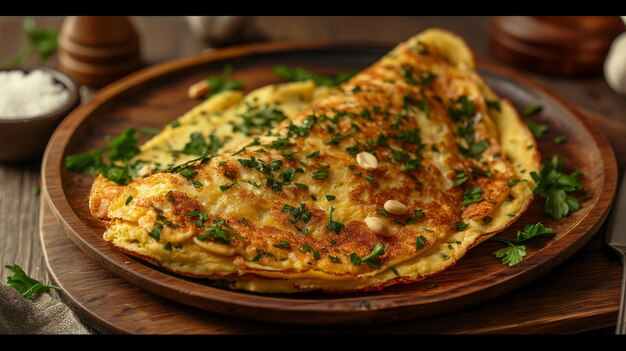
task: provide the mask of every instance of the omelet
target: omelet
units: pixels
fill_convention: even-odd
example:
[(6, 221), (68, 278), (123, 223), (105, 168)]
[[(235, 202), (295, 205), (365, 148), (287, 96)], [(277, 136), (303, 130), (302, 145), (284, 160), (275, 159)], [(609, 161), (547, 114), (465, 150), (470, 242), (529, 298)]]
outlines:
[(262, 88), (244, 97), (238, 92), (221, 93), (197, 107), (145, 144), (136, 158), (145, 164), (142, 175), (127, 185), (118, 185), (100, 176), (95, 180), (90, 196), (90, 212), (105, 224), (104, 240), (125, 253), (144, 259), (179, 274), (216, 280), (228, 288), (268, 293), (286, 293), (315, 290), (338, 292), (381, 289), (392, 284), (416, 282), (453, 266), (470, 249), (514, 223), (533, 200), (530, 172), (539, 170), (540, 158), (534, 138), (509, 101), (499, 98), (476, 72), (472, 53), (460, 37), (439, 29), (430, 29), (398, 45), (395, 49), (336, 89), (321, 89), (312, 82), (293, 83)]

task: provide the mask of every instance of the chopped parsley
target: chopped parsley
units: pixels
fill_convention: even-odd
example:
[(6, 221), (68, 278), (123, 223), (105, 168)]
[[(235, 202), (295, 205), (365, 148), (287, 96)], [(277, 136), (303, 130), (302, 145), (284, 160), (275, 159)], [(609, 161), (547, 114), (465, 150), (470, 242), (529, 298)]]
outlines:
[(456, 222), (455, 225), (456, 230), (458, 231), (462, 231), (466, 230), (469, 226), (469, 224), (462, 222)]
[(127, 205), (132, 201), (133, 197), (134, 196), (128, 196), (125, 202), (125, 205)]
[(238, 183), (239, 182), (234, 182), (230, 183), (227, 183), (219, 186), (219, 190), (223, 192), (229, 189)]
[(213, 226), (208, 226), (202, 231), (207, 234), (201, 235), (197, 235), (196, 238), (201, 241), (211, 240), (222, 244), (228, 244), (232, 243), (234, 237), (241, 240), (245, 240), (245, 238), (239, 235), (232, 232), (228, 227), (224, 219), (213, 219)]
[(251, 108), (245, 113), (238, 115), (242, 119), (241, 123), (228, 122), (233, 126), (232, 131), (242, 133), (247, 136), (257, 135), (265, 132), (276, 126), (280, 122), (287, 118), (283, 111), (275, 107), (271, 108), (266, 107), (259, 109)]
[(563, 135), (559, 135), (559, 136), (554, 137), (553, 142), (557, 144), (562, 144), (566, 142), (567, 141), (567, 137)]
[(345, 226), (344, 224), (337, 221), (333, 220), (333, 214), (336, 208), (332, 207), (331, 206), (330, 213), (328, 223), (327, 222), (326, 228), (331, 231), (334, 231), (337, 235)]
[(518, 231), (515, 239), (510, 239), (498, 237), (491, 238), (487, 241), (506, 243), (508, 246), (493, 253), (497, 258), (501, 258), (503, 264), (511, 266), (515, 265), (522, 261), (526, 254), (526, 250), (525, 246), (516, 244), (532, 239), (532, 238), (544, 235), (554, 235), (554, 230), (546, 227), (541, 223), (530, 225), (526, 225), (522, 231)]
[(198, 173), (197, 171), (193, 170), (187, 166), (185, 167), (184, 167), (178, 171), (179, 174), (188, 180), (189, 180), (196, 176)]
[(141, 128), (141, 133), (145, 135), (153, 136), (158, 134), (159, 132), (159, 130), (155, 128), (149, 127), (145, 127)]
[(193, 181), (192, 179), (192, 184), (195, 188), (199, 188), (203, 186), (203, 184), (199, 181), (194, 179)]
[(232, 65), (226, 65), (223, 69), (222, 76), (210, 76), (206, 78), (209, 88), (209, 89), (205, 97), (207, 99), (212, 96), (224, 91), (239, 90), (244, 88), (244, 84), (240, 81), (229, 78), (231, 73), (233, 69)]
[(330, 165), (320, 166), (316, 171), (313, 172), (312, 177), (313, 179), (317, 179), (322, 180), (327, 178), (330, 174), (328, 171), (330, 169)]
[(425, 246), (426, 242), (426, 238), (422, 235), (420, 235), (416, 240), (416, 247), (417, 249), (421, 249)]
[(526, 124), (531, 132), (535, 138), (539, 139), (540, 138), (548, 131), (548, 127), (547, 125), (538, 123), (530, 120), (525, 120)]
[(477, 203), (483, 200), (482, 194), (481, 196), (482, 187), (472, 187), (474, 188), (469, 188), (464, 191), (463, 193), (463, 197), (462, 206), (465, 207), (473, 203)]
[(468, 99), (467, 95), (463, 95), (456, 99), (455, 101), (449, 109), (449, 113), (453, 120), (458, 122), (465, 118), (471, 117), (474, 112), (474, 102)]
[(375, 177), (372, 175), (366, 175), (365, 178), (367, 180), (369, 184), (373, 184), (375, 181)]
[(240, 159), (236, 160), (244, 167), (249, 168), (255, 168), (259, 166), (259, 163), (254, 156), (251, 156), (250, 159)]
[(284, 149), (294, 145), (294, 144), (289, 141), (289, 139), (285, 138), (279, 138), (274, 140), (273, 140), (270, 146), (271, 147), (277, 149)]
[(423, 211), (420, 209), (414, 211), (414, 215), (406, 220), (405, 222), (405, 226), (406, 225), (412, 224), (418, 221), (423, 215)]
[(288, 128), (288, 136), (297, 138), (298, 137), (304, 137), (308, 135), (311, 131), (317, 120), (317, 117), (314, 115), (308, 115), (305, 119), (300, 126), (295, 125), (291, 122)]
[[(305, 204), (301, 203), (298, 208), (287, 204), (285, 204), (281, 210), (282, 213), (287, 213), (293, 216), (289, 220), (299, 232), (303, 234), (307, 234), (308, 230), (304, 228), (307, 222), (308, 223), (312, 216), (312, 213), (307, 209)], [(302, 222), (303, 224), (303, 228), (300, 228), (297, 224), (298, 222)]]
[(330, 255), (327, 256), (331, 262), (336, 263), (341, 263), (342, 261), (337, 257)]
[(201, 156), (208, 156), (206, 155), (214, 156), (218, 151), (221, 146), (223, 146), (223, 141), (220, 141), (216, 135), (212, 134), (209, 135), (209, 143), (207, 143), (201, 132), (195, 132), (190, 135), (190, 139), (181, 150), (176, 150), (172, 151), (173, 155), (183, 154)]
[(299, 183), (294, 183), (295, 186), (299, 188), (305, 189), (309, 189), (309, 186), (305, 184)]
[(515, 186), (520, 180), (516, 178), (512, 178), (508, 180), (507, 183), (508, 186), (511, 187)]
[(305, 156), (307, 158), (312, 158), (318, 156), (320, 153), (320, 151), (318, 150), (315, 151), (310, 153)]
[(159, 224), (160, 225), (157, 225), (148, 233), (150, 237), (157, 241), (160, 241), (160, 235), (163, 229), (163, 226)]
[(456, 187), (464, 183), (468, 180), (468, 177), (466, 173), (462, 170), (455, 170), (455, 179), (453, 182), (452, 187)]
[(387, 217), (391, 214), (387, 211), (383, 209), (377, 209), (376, 212), (381, 215)]
[(383, 247), (383, 243), (379, 243), (374, 246), (369, 254), (361, 258), (354, 252), (349, 255), (350, 261), (353, 265), (359, 265), (363, 263), (366, 263), (371, 266), (378, 269), (380, 268), (380, 257), (384, 255), (389, 245)]
[(563, 161), (554, 155), (548, 163), (543, 164), (539, 174), (533, 172), (529, 173), (535, 182), (533, 193), (546, 199), (545, 206), (545, 211), (555, 219), (559, 219), (571, 213), (579, 210), (580, 206), (579, 200), (567, 193), (582, 190), (582, 185), (578, 179), (583, 175), (578, 170), (568, 175), (562, 172)]
[(284, 152), (283, 151), (282, 156), (291, 161), (295, 161), (293, 155), (299, 153), (296, 151), (287, 151), (289, 152)]
[(521, 114), (525, 117), (529, 117), (534, 115), (542, 111), (543, 110), (543, 106), (540, 104), (536, 103), (525, 108), (521, 111)]
[(260, 139), (258, 138), (254, 138), (254, 140), (240, 149), (230, 155), (233, 156), (234, 156), (246, 150), (247, 147), (256, 146), (260, 145)]
[(302, 68), (293, 68), (282, 65), (273, 67), (273, 72), (279, 76), (290, 82), (312, 80), (318, 85), (330, 86), (332, 87), (337, 86), (351, 79), (356, 73), (355, 71), (343, 72), (338, 74), (334, 77), (323, 76), (312, 72)]
[[(122, 134), (110, 140), (105, 147), (95, 151), (72, 155), (67, 156), (65, 160), (66, 168), (72, 171), (90, 175), (97, 172), (106, 178), (120, 185), (127, 184), (132, 180), (132, 176), (136, 174), (141, 166), (141, 161), (130, 162), (130, 159), (139, 153), (138, 142), (135, 129), (130, 128), (125, 130)], [(109, 163), (105, 163), (102, 158), (104, 152), (108, 152)]]
[(499, 112), (501, 111), (501, 106), (500, 101), (496, 100), (490, 101), (492, 100), (485, 100), (486, 104), (486, 106), (490, 109), (492, 109)]
[(325, 197), (327, 200), (328, 201), (332, 201), (336, 199), (337, 198), (333, 195), (325, 195)]
[(283, 241), (278, 242), (280, 243), (273, 244), (274, 247), (281, 248), (287, 248), (287, 249), (291, 248), (291, 246), (289, 242)]

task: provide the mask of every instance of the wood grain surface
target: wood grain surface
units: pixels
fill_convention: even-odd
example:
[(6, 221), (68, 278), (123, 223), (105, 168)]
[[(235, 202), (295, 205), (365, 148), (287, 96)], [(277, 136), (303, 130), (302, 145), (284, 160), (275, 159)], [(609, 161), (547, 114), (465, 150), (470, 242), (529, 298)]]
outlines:
[[(528, 244), (529, 251), (523, 262), (513, 267), (503, 265), (491, 255), (497, 245), (485, 244), (474, 249), (453, 268), (419, 283), (391, 287), (379, 292), (336, 295), (315, 293), (271, 296), (230, 291), (214, 288), (201, 279), (184, 279), (122, 254), (108, 246), (101, 238), (104, 228), (89, 212), (87, 203), (92, 177), (68, 172), (63, 165), (65, 155), (101, 148), (106, 135), (116, 135), (128, 127), (157, 126), (183, 113), (195, 102), (184, 98), (186, 87), (208, 74), (217, 73), (225, 64), (232, 63), (237, 66), (234, 76), (244, 82), (248, 91), (278, 80), (271, 67), (280, 64), (309, 68), (314, 71), (335, 73), (349, 69), (361, 70), (388, 51), (379, 47), (299, 43), (284, 44), (276, 43), (238, 47), (153, 67), (131, 76), (105, 89), (90, 102), (72, 113), (57, 130), (51, 140), (43, 162), (43, 186), (49, 196), (49, 205), (72, 240), (86, 253), (105, 267), (135, 284), (156, 294), (209, 311), (256, 319), (297, 323), (366, 323), (401, 320), (439, 314), (487, 300), (518, 287), (543, 274), (570, 256), (592, 236), (605, 218), (615, 192), (617, 169), (611, 148), (604, 136), (564, 101), (515, 73), (496, 66), (482, 65), (483, 74), (495, 90), (521, 108), (539, 102), (544, 111), (532, 119), (549, 124), (551, 130), (540, 141), (540, 149), (547, 159), (556, 154), (566, 159), (568, 168), (582, 171), (584, 191), (580, 194), (581, 210), (559, 221), (550, 220), (544, 212), (542, 200), (537, 200), (514, 226), (506, 232), (512, 235), (525, 224), (543, 222), (558, 233), (555, 239)], [(569, 142), (558, 146), (551, 140), (557, 135), (566, 135)], [(429, 284), (437, 284), (435, 289), (427, 289)]]
[[(503, 296), (481, 304), (439, 317), (373, 326), (302, 326), (257, 322), (218, 315), (173, 302), (148, 292), (116, 276), (87, 257), (67, 236), (42, 197), (42, 215), (40, 219), (41, 239), (47, 255), (47, 264), (55, 282), (63, 288), (62, 297), (77, 313), (99, 331), (121, 333), (198, 333), (221, 334), (276, 333), (476, 333), (572, 333), (597, 329), (613, 325), (617, 316), (620, 292), (621, 265), (618, 257), (608, 250), (604, 244), (603, 235), (599, 233), (570, 259), (541, 278)], [(626, 148), (626, 126), (588, 112), (592, 119), (608, 136), (614, 148)], [(619, 155), (620, 169), (626, 165), (626, 155)]]

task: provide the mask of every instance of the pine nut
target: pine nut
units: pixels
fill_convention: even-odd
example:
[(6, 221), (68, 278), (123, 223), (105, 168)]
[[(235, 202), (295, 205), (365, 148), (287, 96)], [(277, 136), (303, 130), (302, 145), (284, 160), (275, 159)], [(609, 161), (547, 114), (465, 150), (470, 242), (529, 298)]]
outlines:
[(378, 168), (378, 161), (376, 157), (372, 154), (368, 152), (361, 152), (356, 155), (356, 160), (358, 164), (362, 169), (369, 170), (373, 170)]
[(405, 214), (409, 212), (409, 208), (407, 206), (400, 202), (395, 200), (387, 200), (384, 205), (384, 209), (388, 212), (395, 215), (401, 215)]
[(189, 98), (194, 99), (199, 99), (204, 98), (204, 96), (208, 93), (210, 86), (207, 80), (202, 80), (190, 86), (188, 90), (188, 94)]
[(371, 216), (367, 216), (364, 221), (370, 230), (376, 234), (387, 237), (391, 235), (390, 234), (387, 229), (385, 222), (381, 219), (377, 217)]

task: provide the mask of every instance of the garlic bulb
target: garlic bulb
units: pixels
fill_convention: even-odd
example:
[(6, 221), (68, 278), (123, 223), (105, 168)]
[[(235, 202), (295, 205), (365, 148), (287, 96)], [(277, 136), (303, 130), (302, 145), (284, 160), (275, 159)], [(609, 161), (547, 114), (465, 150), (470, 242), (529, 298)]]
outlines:
[[(615, 39), (608, 54), (604, 64), (604, 69), (605, 77), (609, 85), (617, 92), (626, 95), (626, 33), (623, 33)], [(626, 23), (626, 16), (622, 16), (622, 20)]]

